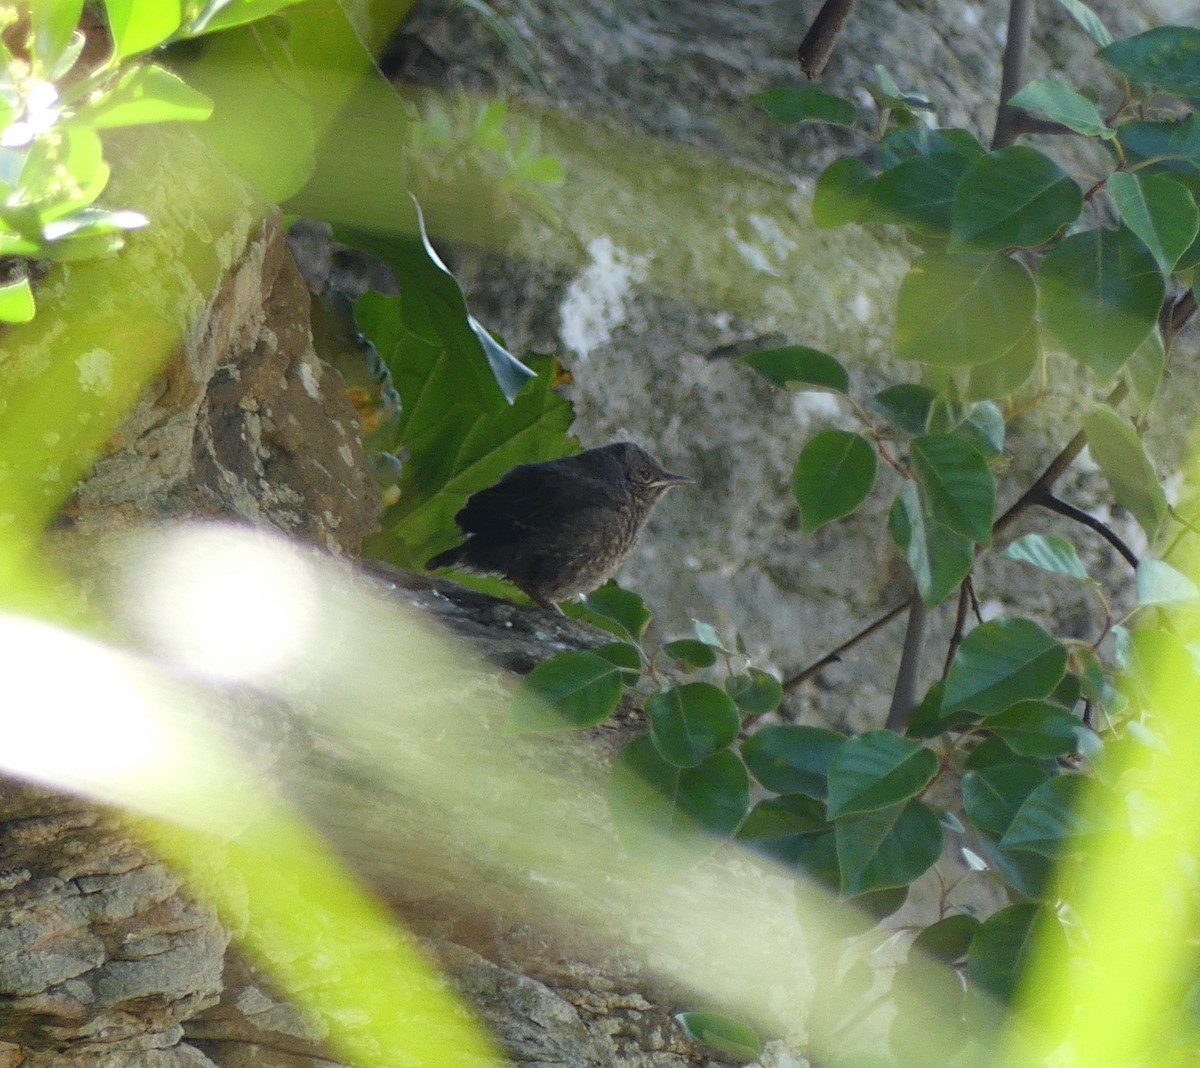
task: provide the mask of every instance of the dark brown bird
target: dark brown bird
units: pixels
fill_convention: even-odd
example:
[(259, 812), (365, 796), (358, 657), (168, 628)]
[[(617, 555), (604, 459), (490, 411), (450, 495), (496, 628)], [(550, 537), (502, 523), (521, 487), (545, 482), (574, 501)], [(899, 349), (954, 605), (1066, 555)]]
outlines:
[(520, 465), (509, 471), (494, 486), (474, 493), (454, 518), (467, 539), (459, 546), (434, 556), (426, 565), (430, 569), (453, 565), (474, 571), (502, 575), (542, 606), (555, 607), (557, 602), (594, 590), (610, 578), (628, 555), (655, 503), (672, 486), (691, 483), (695, 480), (666, 471), (659, 462), (634, 443), (620, 442), (552, 461)]

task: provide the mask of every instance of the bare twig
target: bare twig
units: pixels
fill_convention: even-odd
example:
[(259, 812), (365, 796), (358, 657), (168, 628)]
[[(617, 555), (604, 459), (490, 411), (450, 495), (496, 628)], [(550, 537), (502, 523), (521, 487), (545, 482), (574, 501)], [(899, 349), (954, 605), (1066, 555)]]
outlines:
[(970, 581), (969, 576), (960, 584), (958, 601), (954, 626), (948, 645), (947, 654), (944, 662), (942, 676), (943, 681), (948, 675), (955, 655), (963, 637), (968, 610), (971, 602)]
[(1136, 569), (1138, 565), (1138, 558), (1124, 541), (1110, 528), (1100, 520), (1053, 495), (1047, 491), (1035, 503), (1041, 507), (1071, 519), (1093, 530), (1110, 543), (1131, 566)]
[(909, 722), (918, 703), (917, 695), (919, 670), (924, 648), (928, 619), (928, 612), (923, 599), (917, 594), (910, 599), (908, 620), (902, 654), (890, 707), (885, 723), (885, 728), (902, 732)]
[(1010, 0), (1010, 7), (1005, 49), (1002, 64), (1002, 79), (998, 112), (991, 147), (995, 149), (1005, 147), (1012, 143), (1018, 132), (1014, 123), (1015, 110), (1008, 105), (1008, 101), (1018, 90), (1023, 82), (1025, 59), (1030, 38), (1032, 22), (1032, 0)]
[(827, 666), (840, 660), (842, 654), (872, 635), (892, 621), (908, 608), (911, 598), (896, 606), (848, 639), (832, 651), (790, 678), (784, 681), (782, 685), (785, 692), (795, 688)]
[(857, 0), (825, 0), (798, 50), (798, 57), (802, 71), (809, 80), (814, 80), (821, 75), (831, 55), (839, 35), (857, 4)]

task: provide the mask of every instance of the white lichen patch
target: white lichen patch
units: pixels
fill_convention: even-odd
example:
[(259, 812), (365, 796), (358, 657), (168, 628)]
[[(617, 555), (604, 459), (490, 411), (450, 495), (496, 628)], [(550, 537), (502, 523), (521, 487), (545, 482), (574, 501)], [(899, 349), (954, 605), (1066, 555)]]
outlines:
[(820, 391), (796, 392), (791, 399), (792, 412), (801, 429), (806, 429), (815, 423), (828, 423), (837, 424), (845, 419), (845, 411), (834, 394)]
[(299, 377), (305, 392), (315, 400), (319, 400), (321, 395), (318, 378), (313, 366), (308, 360), (299, 362)]
[(608, 236), (602, 236), (591, 241), (587, 248), (592, 261), (569, 285), (560, 307), (560, 336), (565, 345), (584, 360), (592, 351), (610, 340), (613, 332), (627, 317), (633, 286), (644, 278), (649, 257), (634, 255), (616, 246)]
[(344, 444), (339, 446), (337, 451), (339, 456), (349, 468), (354, 466), (354, 456), (352, 451), (349, 446)]
[(82, 389), (86, 392), (104, 396), (113, 389), (113, 378), (114, 358), (111, 352), (97, 348), (84, 353), (77, 358), (76, 363), (79, 373), (79, 382)]

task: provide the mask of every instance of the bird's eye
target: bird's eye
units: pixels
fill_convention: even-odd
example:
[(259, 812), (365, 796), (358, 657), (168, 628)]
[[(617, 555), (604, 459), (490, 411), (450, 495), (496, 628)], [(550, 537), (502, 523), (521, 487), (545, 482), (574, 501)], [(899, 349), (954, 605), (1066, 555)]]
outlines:
[(636, 475), (640, 481), (649, 483), (653, 478), (653, 471), (648, 467), (643, 466), (637, 469)]

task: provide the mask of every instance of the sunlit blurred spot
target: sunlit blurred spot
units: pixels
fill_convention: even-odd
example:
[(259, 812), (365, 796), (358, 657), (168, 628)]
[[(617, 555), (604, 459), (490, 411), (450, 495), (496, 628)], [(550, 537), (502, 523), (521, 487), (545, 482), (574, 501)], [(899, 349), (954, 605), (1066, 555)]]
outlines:
[(280, 539), (247, 530), (210, 526), (182, 530), (161, 544), (161, 548), (150, 557), (129, 594), (131, 610), (144, 635), (161, 653), (193, 671), (229, 681), (264, 682), (306, 661), (317, 633), (320, 594), (310, 564)]
[(86, 789), (100, 777), (127, 781), (163, 764), (169, 742), (158, 721), (152, 697), (146, 692), (130, 662), (102, 644), (42, 622), (10, 615), (0, 615), (0, 630), (5, 698), (0, 708), (0, 767), (14, 774), (74, 789)]

